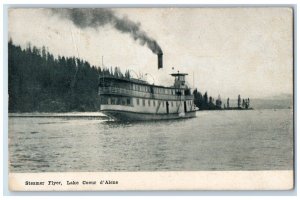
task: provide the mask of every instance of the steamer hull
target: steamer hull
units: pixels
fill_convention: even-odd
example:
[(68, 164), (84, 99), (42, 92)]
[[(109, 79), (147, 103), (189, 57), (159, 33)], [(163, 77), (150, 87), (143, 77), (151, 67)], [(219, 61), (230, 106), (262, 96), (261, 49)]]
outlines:
[(112, 118), (118, 121), (140, 121), (159, 120), (166, 120), (175, 119), (192, 118), (196, 116), (196, 112), (195, 111), (186, 113), (184, 114), (159, 114), (143, 113), (139, 113), (124, 111), (116, 111), (113, 110), (109, 111), (103, 111), (103, 113)]

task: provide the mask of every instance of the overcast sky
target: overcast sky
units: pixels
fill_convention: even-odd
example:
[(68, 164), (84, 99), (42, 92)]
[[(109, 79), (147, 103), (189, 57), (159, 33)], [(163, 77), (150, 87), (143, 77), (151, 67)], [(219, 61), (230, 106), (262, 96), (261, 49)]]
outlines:
[[(293, 59), (292, 18), (292, 10), (285, 8), (227, 8), (223, 9), (209, 8), (185, 8), (167, 9), (163, 8), (147, 9), (113, 9), (116, 16), (121, 19), (125, 16), (134, 23), (140, 23), (140, 29), (159, 44), (164, 54), (164, 69), (157, 70), (157, 56), (146, 46), (141, 46), (140, 42), (135, 40), (127, 33), (120, 32), (109, 23), (97, 28), (93, 27), (78, 28), (69, 18), (55, 14), (49, 9), (10, 9), (9, 14), (9, 36), (15, 44), (25, 47), (29, 42), (33, 45), (39, 47), (46, 46), (53, 55), (78, 56), (94, 65), (101, 66), (101, 57), (104, 56), (104, 66), (119, 66), (123, 72), (128, 68), (137, 73), (148, 73), (153, 76), (156, 84), (169, 85), (173, 84), (173, 78), (169, 74), (178, 70), (189, 74), (187, 79), (190, 86), (196, 87), (202, 92), (208, 91), (208, 94), (216, 98), (220, 94), (223, 99), (229, 97), (235, 99), (239, 93), (243, 97), (257, 98), (274, 96), (284, 94), (292, 94)], [(148, 81), (152, 83), (153, 79), (149, 76)]]

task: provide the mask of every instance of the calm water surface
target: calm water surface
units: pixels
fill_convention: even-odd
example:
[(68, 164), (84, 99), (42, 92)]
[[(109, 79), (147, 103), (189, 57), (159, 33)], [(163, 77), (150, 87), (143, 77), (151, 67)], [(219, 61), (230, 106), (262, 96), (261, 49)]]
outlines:
[(256, 170), (293, 169), (293, 115), (292, 110), (254, 110), (252, 111), (205, 111), (197, 112), (197, 117), (191, 119), (132, 123), (123, 123), (111, 121), (101, 117), (41, 117), (9, 117), (9, 137), (10, 171), (15, 172), (56, 172), (79, 171), (172, 171), (209, 170)]

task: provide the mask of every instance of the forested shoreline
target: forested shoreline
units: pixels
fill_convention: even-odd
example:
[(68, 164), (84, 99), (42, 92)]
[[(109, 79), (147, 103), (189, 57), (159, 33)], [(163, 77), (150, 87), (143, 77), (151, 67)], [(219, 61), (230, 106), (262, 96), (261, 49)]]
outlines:
[[(41, 49), (29, 45), (23, 49), (20, 46), (16, 45), (10, 40), (8, 44), (8, 82), (9, 104), (9, 112), (68, 112), (77, 111), (81, 112), (90, 111), (98, 111), (100, 103), (98, 93), (98, 81), (100, 75), (109, 75), (130, 78), (129, 70), (128, 69), (123, 76), (119, 68), (102, 68), (98, 66), (90, 65), (90, 63), (81, 59), (73, 57), (58, 56), (57, 58), (47, 51), (45, 46)], [(201, 110), (209, 110), (222, 109), (222, 102), (219, 96), (215, 103), (213, 97), (208, 97), (207, 92), (203, 95), (196, 89), (192, 92), (195, 98), (194, 103)]]
[(91, 65), (87, 62), (75, 57), (69, 57), (59, 56), (56, 58), (47, 51), (45, 47), (41, 49), (29, 46), (24, 49), (16, 45), (10, 40), (8, 46), (8, 77), (9, 107), (9, 112), (57, 112), (80, 111), (96, 111), (99, 106), (99, 98), (97, 94), (98, 88), (98, 76), (103, 73), (110, 73), (105, 70)]

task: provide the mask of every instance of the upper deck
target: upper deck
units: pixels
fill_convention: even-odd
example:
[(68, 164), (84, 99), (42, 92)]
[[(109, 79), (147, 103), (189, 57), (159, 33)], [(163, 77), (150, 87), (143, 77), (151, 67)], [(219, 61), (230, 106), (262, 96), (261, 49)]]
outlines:
[(168, 87), (156, 85), (152, 84), (152, 85), (145, 81), (131, 78), (118, 78), (114, 76), (109, 76), (101, 76), (99, 80), (99, 95), (117, 95), (135, 97), (146, 98), (166, 100), (192, 100), (193, 96), (189, 88), (185, 85), (181, 85), (176, 88), (176, 79), (174, 86)]

